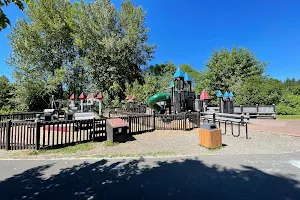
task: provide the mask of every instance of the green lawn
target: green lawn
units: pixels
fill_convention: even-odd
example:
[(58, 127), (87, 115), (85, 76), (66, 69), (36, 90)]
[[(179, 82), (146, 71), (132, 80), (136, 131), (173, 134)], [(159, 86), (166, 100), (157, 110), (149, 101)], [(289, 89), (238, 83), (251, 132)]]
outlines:
[(300, 115), (277, 115), (276, 118), (279, 119), (292, 119), (290, 120), (295, 119), (296, 119), (300, 120)]
[(95, 146), (94, 143), (90, 142), (87, 143), (77, 144), (73, 146), (70, 146), (62, 148), (57, 149), (39, 150), (34, 150), (29, 152), (28, 155), (33, 156), (34, 156), (42, 154), (70, 154), (79, 152), (92, 150), (94, 147)]

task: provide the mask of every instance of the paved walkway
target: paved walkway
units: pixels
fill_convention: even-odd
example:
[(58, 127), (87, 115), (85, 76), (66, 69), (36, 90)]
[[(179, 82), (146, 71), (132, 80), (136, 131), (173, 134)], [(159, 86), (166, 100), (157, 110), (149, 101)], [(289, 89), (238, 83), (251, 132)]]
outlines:
[(291, 154), (257, 155), (223, 155), (176, 158), (147, 159), (109, 160), (50, 160), (32, 161), (26, 160), (0, 161), (0, 190), (1, 200), (20, 199), (115, 199), (229, 199), (300, 199), (300, 152)]
[(249, 130), (265, 131), (267, 132), (282, 133), (291, 134), (293, 135), (300, 136), (300, 120), (285, 120), (263, 119), (251, 119), (250, 122), (249, 126)]

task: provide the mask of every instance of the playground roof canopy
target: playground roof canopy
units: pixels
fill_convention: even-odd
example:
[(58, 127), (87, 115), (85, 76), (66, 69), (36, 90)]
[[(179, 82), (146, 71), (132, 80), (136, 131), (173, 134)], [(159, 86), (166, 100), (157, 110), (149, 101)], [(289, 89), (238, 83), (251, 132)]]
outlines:
[(70, 96), (70, 100), (74, 101), (75, 99), (75, 94), (74, 93)]
[(180, 78), (178, 77), (184, 78), (184, 75), (180, 68), (178, 67), (173, 77), (174, 78)]
[(223, 96), (222, 92), (219, 90), (216, 95), (216, 97), (218, 97), (219, 98)]
[(92, 99), (96, 96), (94, 94), (88, 94), (87, 99)]
[(203, 90), (200, 96), (200, 100), (210, 100), (210, 98), (206, 91), (204, 90)]
[(185, 81), (190, 82), (191, 82), (191, 79), (187, 72), (184, 74), (184, 77)]
[(229, 98), (229, 93), (226, 91), (223, 96), (223, 97), (228, 98)]
[(101, 92), (97, 95), (96, 99), (97, 97), (98, 100), (102, 100), (103, 98), (103, 96)]
[(84, 93), (82, 92), (79, 97), (80, 100), (85, 100), (86, 98)]

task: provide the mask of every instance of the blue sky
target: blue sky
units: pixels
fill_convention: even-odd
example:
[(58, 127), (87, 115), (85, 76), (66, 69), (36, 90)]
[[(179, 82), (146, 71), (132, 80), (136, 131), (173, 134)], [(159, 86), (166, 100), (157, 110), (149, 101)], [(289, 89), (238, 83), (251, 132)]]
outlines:
[[(253, 0), (249, 1), (233, 0), (215, 0), (211, 1), (197, 0), (134, 0), (135, 5), (140, 5), (147, 11), (146, 24), (150, 28), (149, 37), (149, 43), (158, 45), (158, 47), (153, 59), (149, 64), (162, 63), (168, 61), (172, 61), (177, 65), (186, 63), (199, 70), (203, 69), (214, 48), (218, 51), (221, 47), (232, 48), (233, 46), (250, 48), (260, 60), (269, 63), (265, 74), (278, 79), (283, 80), (287, 78), (293, 78), (300, 79), (300, 14), (299, 9), (300, 5), (300, 1), (280, 0)], [(11, 77), (11, 69), (5, 62), (11, 52), (9, 46), (9, 42), (5, 36), (10, 32), (10, 27), (5, 30), (0, 32), (0, 75), (5, 75)], [(14, 24), (17, 18), (24, 18), (24, 13), (19, 11), (15, 6), (11, 5), (3, 10)], [(120, 7), (120, 0), (112, 0), (117, 7)]]

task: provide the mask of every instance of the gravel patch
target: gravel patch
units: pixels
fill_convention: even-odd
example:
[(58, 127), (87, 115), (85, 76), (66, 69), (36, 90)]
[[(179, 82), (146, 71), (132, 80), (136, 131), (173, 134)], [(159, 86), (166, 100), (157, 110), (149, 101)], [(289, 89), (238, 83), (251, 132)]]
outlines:
[[(125, 143), (121, 143), (115, 146), (106, 146), (104, 142), (94, 143), (94, 147), (92, 150), (70, 154), (46, 154), (34, 156), (29, 156), (28, 151), (0, 151), (0, 158), (4, 159), (15, 158), (29, 158), (33, 159), (38, 158), (61, 158), (84, 157), (88, 156), (95, 157), (111, 157), (109, 156), (122, 157), (148, 156), (152, 157), (151, 155), (162, 157), (185, 155), (195, 156), (200, 155), (225, 155), (248, 154), (273, 154), (297, 152), (300, 152), (300, 137), (284, 134), (250, 130), (249, 133), (249, 139), (245, 139), (245, 130), (243, 126), (241, 129), (241, 137), (233, 137), (228, 125), (227, 134), (222, 136), (224, 147), (214, 150), (209, 150), (198, 145), (199, 138), (197, 129), (190, 131), (159, 131), (149, 132), (133, 136), (131, 141)], [(234, 132), (237, 133), (237, 127), (234, 127)]]

